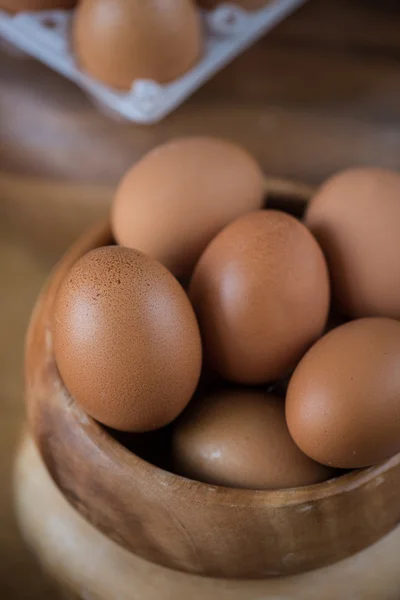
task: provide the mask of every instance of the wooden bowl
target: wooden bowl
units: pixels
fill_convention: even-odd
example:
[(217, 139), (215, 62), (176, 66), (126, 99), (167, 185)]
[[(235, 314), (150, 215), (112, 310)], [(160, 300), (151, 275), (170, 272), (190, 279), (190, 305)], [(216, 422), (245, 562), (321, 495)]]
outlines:
[[(30, 435), (25, 434), (19, 447), (14, 468), (14, 507), (16, 517), (22, 536), (52, 584), (62, 591), (62, 598), (89, 600), (348, 600), (398, 600), (400, 587), (399, 553), (400, 549), (400, 525), (379, 541), (356, 555), (317, 570), (287, 577), (252, 580), (217, 579), (184, 573), (153, 564), (126, 550), (105, 536), (84, 519), (67, 501), (50, 477), (36, 446)], [(58, 594), (46, 597), (56, 599)]]
[[(400, 454), (377, 466), (349, 473), (330, 481), (302, 488), (273, 491), (236, 490), (195, 482), (157, 467), (136, 455), (121, 444), (100, 425), (84, 413), (69, 394), (60, 377), (53, 354), (51, 320), (54, 299), (58, 288), (70, 266), (90, 249), (113, 242), (108, 224), (102, 224), (91, 230), (73, 246), (56, 267), (34, 310), (27, 338), (26, 353), (26, 399), (31, 430), (50, 474), (68, 500), (97, 528), (132, 552), (158, 564), (190, 573), (229, 578), (259, 578), (304, 572), (335, 562), (370, 545), (392, 529), (400, 520)], [(304, 201), (311, 191), (308, 187), (268, 179), (269, 206), (280, 206), (298, 214), (304, 209)]]

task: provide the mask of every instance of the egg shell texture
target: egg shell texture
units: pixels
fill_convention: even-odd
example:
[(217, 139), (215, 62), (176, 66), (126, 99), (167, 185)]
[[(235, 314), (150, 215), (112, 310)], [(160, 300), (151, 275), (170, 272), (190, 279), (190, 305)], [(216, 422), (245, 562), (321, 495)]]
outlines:
[(255, 160), (245, 149), (231, 142), (211, 137), (192, 137), (174, 140), (156, 148), (134, 165), (122, 180), (115, 197), (112, 212), (112, 225), (116, 240), (124, 245), (136, 248), (159, 260), (177, 276), (189, 276), (202, 251), (214, 236), (227, 224), (242, 214), (261, 208), (264, 198), (264, 180), (262, 171)]
[(309, 456), (322, 463), (340, 468), (355, 468), (373, 465), (395, 454), (400, 451), (400, 322), (383, 318), (366, 318), (353, 321), (334, 329), (318, 341), (307, 353), (297, 367), (289, 384), (286, 401), (286, 415), (290, 432), (298, 446)]
[(357, 168), (341, 172), (327, 181), (312, 200), (306, 213), (305, 222), (319, 242), (326, 256), (331, 275), (333, 294), (340, 309), (351, 317), (367, 317), (382, 316), (400, 319), (400, 174), (386, 170), (375, 168)]
[(186, 295), (178, 282), (161, 264), (132, 249), (110, 246), (91, 251), (77, 262), (66, 276), (57, 296), (53, 322), (54, 348), (56, 360), (62, 378), (69, 391), (89, 414), (104, 424), (123, 431), (145, 431), (155, 429), (169, 423), (183, 410), (195, 390), (201, 369), (201, 341), (196, 318)]
[(322, 334), (328, 315), (330, 294), (327, 268), (322, 252), (311, 234), (299, 221), (287, 214), (273, 210), (264, 210), (245, 215), (229, 225), (210, 243), (198, 262), (190, 286), (189, 294), (198, 316), (207, 360), (223, 377), (235, 382), (250, 384), (259, 384), (277, 379), (285, 375), (297, 362), (313, 342)]
[(176, 471), (193, 479), (212, 484), (232, 487), (254, 489), (276, 489), (306, 485), (326, 480), (331, 474), (329, 469), (316, 463), (300, 451), (290, 436), (285, 419), (284, 401), (275, 395), (263, 391), (248, 389), (228, 389), (211, 392), (203, 398), (196, 398), (177, 422), (172, 438), (172, 450)]
[(154, 80), (159, 83), (164, 83), (174, 80), (189, 70), (201, 56), (203, 43), (200, 17), (192, 0), (80, 0), (73, 22), (72, 35), (72, 45), (79, 64), (85, 70), (94, 77), (113, 87), (128, 90), (136, 79)]

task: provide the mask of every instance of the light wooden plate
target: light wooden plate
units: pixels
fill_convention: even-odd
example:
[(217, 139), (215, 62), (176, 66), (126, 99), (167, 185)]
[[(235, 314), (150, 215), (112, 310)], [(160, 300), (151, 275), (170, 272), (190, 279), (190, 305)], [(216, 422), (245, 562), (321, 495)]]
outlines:
[(69, 504), (50, 476), (31, 436), (25, 435), (20, 447), (14, 471), (14, 491), (16, 515), (23, 537), (50, 578), (55, 581), (68, 597), (86, 600), (353, 600), (398, 600), (400, 591), (400, 527), (397, 527), (380, 541), (354, 556), (321, 569), (300, 575), (256, 581), (215, 579), (182, 573), (149, 563), (113, 542), (90, 524)]

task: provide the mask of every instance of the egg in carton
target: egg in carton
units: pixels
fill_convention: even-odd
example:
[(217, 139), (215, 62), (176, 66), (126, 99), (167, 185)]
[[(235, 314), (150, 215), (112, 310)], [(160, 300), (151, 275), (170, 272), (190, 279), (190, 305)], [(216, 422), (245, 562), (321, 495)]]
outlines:
[[(36, 58), (76, 83), (86, 92), (96, 106), (110, 116), (140, 123), (153, 123), (159, 121), (176, 108), (189, 96), (229, 62), (307, 0), (273, 0), (267, 3), (263, 0), (235, 0), (230, 3), (199, 0), (200, 20), (193, 16), (195, 11), (191, 2), (180, 0), (186, 7), (186, 19), (190, 20), (190, 31), (185, 31), (183, 15), (185, 11), (171, 11), (176, 20), (163, 18), (151, 25), (151, 11), (146, 3), (146, 16), (142, 19), (147, 25), (146, 39), (154, 45), (140, 50), (140, 54), (148, 59), (155, 56), (162, 65), (163, 54), (181, 56), (183, 47), (189, 48), (186, 62), (167, 67), (149, 70), (149, 75), (139, 72), (129, 89), (118, 89), (109, 84), (119, 83), (110, 80), (106, 83), (95, 78), (104, 75), (104, 65), (100, 71), (91, 69), (95, 46), (100, 47), (98, 39), (89, 43), (95, 29), (85, 34), (84, 22), (76, 26), (75, 44), (70, 35), (74, 11), (57, 9), (9, 14), (8, 0), (3, 0), (0, 12), (0, 36), (17, 48)], [(163, 43), (167, 51), (162, 52), (152, 37), (159, 30), (161, 21), (166, 22), (175, 40), (173, 44)], [(86, 14), (101, 4), (87, 0), (82, 3), (79, 10)], [(118, 12), (119, 3), (112, 3), (113, 10)], [(92, 60), (88, 62), (82, 58), (90, 53)], [(108, 42), (112, 41), (112, 31), (108, 29)], [(39, 8), (39, 0), (29, 0), (35, 4), (35, 8)], [(120, 2), (120, 22), (124, 4)], [(176, 33), (177, 22), (182, 33)], [(44, 0), (47, 9), (51, 0)], [(93, 70), (91, 75), (82, 67)], [(180, 34), (181, 43), (175, 43)], [(109, 0), (102, 0), (105, 6)], [(139, 34), (137, 41), (143, 39)], [(122, 65), (120, 56), (117, 61)], [(106, 71), (113, 71), (109, 66)], [(64, 0), (70, 4), (72, 0)], [(123, 87), (128, 87), (125, 81)]]

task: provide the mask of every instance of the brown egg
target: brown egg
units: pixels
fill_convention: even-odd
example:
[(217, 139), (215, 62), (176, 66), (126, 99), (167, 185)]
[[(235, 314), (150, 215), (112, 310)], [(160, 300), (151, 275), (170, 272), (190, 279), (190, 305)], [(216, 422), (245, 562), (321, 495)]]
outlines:
[(327, 320), (329, 305), (329, 284), (327, 268), (320, 248), (310, 233), (298, 220), (283, 212), (272, 210), (264, 210), (245, 215), (229, 225), (210, 243), (198, 262), (191, 282), (189, 294), (198, 316), (203, 339), (205, 353), (211, 366), (224, 377), (235, 382), (250, 384), (259, 384), (280, 378), (293, 368), (308, 348), (322, 333)]
[(319, 242), (326, 256), (331, 275), (333, 294), (341, 310), (353, 317), (383, 316), (400, 319), (400, 174), (382, 169), (366, 168), (358, 168), (341, 172), (327, 181), (312, 200), (306, 215), (306, 223)]
[(0, 0), (0, 8), (9, 12), (30, 11), (61, 9), (68, 9), (72, 8), (77, 4), (77, 0)]
[(264, 184), (262, 171), (252, 156), (238, 145), (217, 138), (194, 137), (175, 140), (154, 149), (128, 171), (117, 190), (112, 211), (112, 225), (116, 240), (123, 245), (136, 248), (159, 260), (177, 276), (189, 276), (201, 253), (212, 238), (228, 223), (243, 214), (261, 207), (264, 195)]
[(172, 450), (174, 466), (178, 473), (202, 482), (231, 487), (255, 489), (275, 489), (301, 486), (316, 483), (327, 479), (331, 474), (329, 469), (313, 461), (300, 451), (290, 436), (285, 419), (284, 401), (276, 396), (262, 391), (247, 389), (232, 389), (228, 388), (195, 400), (177, 423), (172, 438)]
[(74, 265), (62, 284), (56, 300), (53, 327), (55, 357), (62, 379), (71, 394), (91, 416), (108, 426), (123, 431), (144, 431), (156, 429), (170, 422), (183, 410), (195, 390), (201, 369), (201, 342), (195, 315), (185, 293), (174, 277), (159, 263), (132, 249), (110, 246), (91, 251)]
[(73, 48), (79, 65), (92, 76), (113, 87), (128, 90), (136, 79), (149, 79), (161, 83), (165, 83), (174, 80), (189, 70), (200, 57), (202, 50), (202, 34), (200, 18), (192, 0), (145, 0), (81, 0), (77, 9), (72, 32)]
[(289, 384), (286, 402), (286, 416), (290, 432), (296, 443), (307, 455), (321, 463), (341, 468), (355, 468), (373, 465), (395, 454), (400, 451), (400, 322), (383, 318), (367, 318), (350, 322), (333, 330), (317, 342), (304, 357), (296, 369)]
[[(261, 8), (271, 3), (272, 0), (229, 0), (229, 3), (237, 5), (247, 10), (252, 10)], [(218, 5), (226, 2), (226, 0), (197, 0), (197, 4), (201, 7), (206, 9), (210, 9), (214, 8)]]

